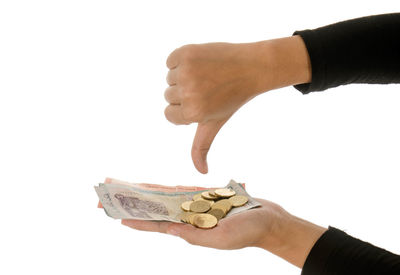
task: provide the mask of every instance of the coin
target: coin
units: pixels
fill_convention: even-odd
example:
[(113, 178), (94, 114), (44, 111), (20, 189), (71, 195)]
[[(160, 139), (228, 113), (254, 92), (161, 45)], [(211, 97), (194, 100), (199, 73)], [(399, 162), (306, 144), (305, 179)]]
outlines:
[(218, 201), (211, 207), (214, 208), (219, 208), (223, 210), (224, 210), (225, 214), (226, 215), (232, 208), (232, 202), (231, 202), (227, 199), (223, 199)]
[(228, 198), (235, 195), (237, 193), (234, 190), (226, 188), (221, 188), (223, 189), (217, 189), (215, 190), (215, 194), (216, 194), (220, 197)]
[(187, 212), (185, 211), (181, 213), (179, 217), (181, 221), (187, 223), (188, 221), (187, 219), (189, 214), (193, 212)]
[(190, 206), (190, 211), (198, 213), (202, 213), (207, 212), (210, 208), (211, 207), (209, 202), (205, 200), (199, 200), (192, 202), (192, 204)]
[(184, 212), (180, 213), (178, 217), (180, 221), (185, 222), (186, 222), (186, 218), (185, 220), (187, 213), (188, 212)]
[(231, 202), (227, 199), (223, 199), (214, 203), (214, 205), (212, 207), (213, 209), (216, 208), (222, 209), (226, 215), (231, 209), (232, 207), (232, 202)]
[(181, 204), (181, 208), (185, 211), (190, 211), (190, 205), (194, 202), (192, 201), (186, 201)]
[(194, 202), (195, 201), (202, 198), (201, 193), (197, 193), (199, 194), (195, 194), (193, 197)]
[(233, 207), (239, 207), (244, 205), (248, 202), (248, 198), (244, 196), (238, 195), (235, 196), (231, 197), (230, 196), (229, 201), (232, 203)]
[(215, 190), (210, 190), (208, 191), (210, 195), (210, 196), (217, 197), (219, 196), (215, 193)]
[(207, 212), (207, 213), (216, 217), (218, 221), (224, 217), (225, 215), (225, 211), (220, 208), (212, 208), (212, 209)]
[(212, 228), (216, 226), (218, 222), (217, 218), (215, 216), (208, 214), (198, 214), (194, 216), (193, 223), (196, 227), (207, 229), (205, 228)]
[(201, 200), (206, 201), (210, 203), (210, 206), (214, 204), (214, 200), (211, 200), (205, 199), (201, 197), (202, 198), (197, 199), (196, 201), (197, 201)]
[(189, 223), (191, 224), (194, 225), (194, 217), (198, 214), (193, 212), (187, 212), (189, 213), (186, 218), (188, 224)]
[(212, 197), (208, 191), (205, 191), (201, 193), (201, 195), (204, 199), (211, 200), (217, 199), (217, 197), (213, 196)]

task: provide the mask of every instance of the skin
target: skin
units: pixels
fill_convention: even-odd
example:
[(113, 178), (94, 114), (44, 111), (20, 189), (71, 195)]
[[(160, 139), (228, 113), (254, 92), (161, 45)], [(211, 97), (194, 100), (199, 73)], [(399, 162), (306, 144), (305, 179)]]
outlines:
[(217, 226), (211, 229), (200, 229), (188, 224), (182, 224), (169, 222), (130, 220), (122, 220), (121, 224), (137, 230), (165, 233), (179, 237), (185, 240), (190, 244), (225, 250), (239, 249), (247, 247), (258, 247), (266, 250), (284, 259), (302, 269), (306, 258), (314, 244), (318, 239), (327, 229), (316, 225), (298, 218), (290, 214), (278, 205), (267, 200), (257, 199), (262, 205), (261, 207), (249, 210), (224, 219), (220, 220)]
[[(208, 173), (206, 157), (215, 136), (228, 119), (244, 104), (261, 93), (286, 86), (311, 82), (311, 67), (307, 50), (300, 36), (282, 38), (245, 44), (216, 43), (188, 45), (179, 48), (172, 52), (167, 60), (168, 73), (167, 78), (168, 87), (165, 92), (165, 98), (169, 104), (165, 110), (165, 116), (171, 122), (178, 125), (183, 124), (198, 123), (192, 147), (192, 159), (197, 170), (202, 173)], [(196, 228), (191, 225), (166, 222), (131, 220), (122, 220), (122, 224), (138, 230), (165, 233), (180, 237), (191, 244), (221, 249), (238, 249), (246, 247), (258, 247), (266, 250), (301, 268), (314, 244), (327, 229), (301, 219), (287, 212), (280, 206), (269, 201), (258, 199), (262, 206), (221, 220), (215, 228), (206, 230)]]
[(198, 171), (202, 173), (208, 173), (208, 167), (206, 158), (213, 140), (220, 129), (235, 112), (248, 101), (260, 94), (270, 90), (311, 81), (311, 68), (307, 50), (300, 36), (294, 36), (283, 38), (252, 43), (235, 44), (227, 43), (214, 43), (190, 45), (186, 45), (177, 49), (170, 54), (167, 60), (168, 73), (167, 78), (168, 87), (165, 92), (165, 98), (169, 104), (165, 110), (165, 116), (171, 122), (178, 125), (183, 124), (198, 123), (191, 151), (193, 162)]

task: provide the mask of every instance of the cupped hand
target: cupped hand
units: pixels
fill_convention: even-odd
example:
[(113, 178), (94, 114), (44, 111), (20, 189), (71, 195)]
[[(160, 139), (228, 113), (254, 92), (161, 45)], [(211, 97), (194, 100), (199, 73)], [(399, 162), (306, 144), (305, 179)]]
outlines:
[(257, 199), (263, 206), (242, 212), (227, 218), (221, 219), (216, 227), (209, 229), (200, 229), (188, 224), (183, 224), (167, 222), (132, 220), (122, 220), (122, 224), (130, 227), (134, 229), (164, 233), (177, 236), (185, 240), (190, 244), (203, 246), (220, 249), (238, 249), (252, 246), (261, 247), (265, 247), (269, 242), (273, 242), (273, 237), (282, 217), (286, 212), (279, 206), (269, 201)]
[(287, 212), (280, 206), (267, 200), (255, 199), (263, 205), (258, 208), (251, 209), (220, 220), (217, 226), (211, 229), (200, 229), (188, 224), (183, 224), (168, 222), (129, 220), (122, 220), (122, 224), (138, 230), (166, 233), (177, 236), (185, 240), (190, 244), (220, 249), (238, 249), (248, 247), (258, 247), (266, 250), (276, 255), (301, 268), (315, 243), (327, 229), (296, 217)]

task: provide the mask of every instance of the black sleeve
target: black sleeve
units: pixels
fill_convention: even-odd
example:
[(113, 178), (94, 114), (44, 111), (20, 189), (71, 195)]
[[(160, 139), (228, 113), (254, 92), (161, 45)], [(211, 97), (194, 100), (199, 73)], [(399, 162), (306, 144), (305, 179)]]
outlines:
[(359, 18), (337, 23), (312, 30), (295, 31), (294, 35), (300, 35), (304, 41), (308, 51), (310, 58), (312, 70), (312, 79), (311, 83), (296, 85), (295, 88), (305, 94), (310, 92), (326, 90), (326, 89), (352, 83), (364, 83), (377, 84), (400, 83), (400, 13), (393, 13)]
[(387, 251), (352, 237), (341, 231), (330, 226), (329, 228), (320, 238), (315, 244), (311, 250), (303, 266), (302, 275), (391, 275), (400, 275), (400, 256)]

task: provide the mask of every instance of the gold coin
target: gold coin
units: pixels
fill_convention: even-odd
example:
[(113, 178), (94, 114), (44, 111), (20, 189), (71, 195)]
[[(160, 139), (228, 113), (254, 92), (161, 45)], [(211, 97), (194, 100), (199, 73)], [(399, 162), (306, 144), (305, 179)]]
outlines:
[(201, 200), (206, 201), (210, 203), (210, 207), (211, 206), (214, 204), (214, 200), (208, 200), (201, 197), (202, 198), (197, 199), (196, 201), (197, 201)]
[(212, 207), (210, 211), (214, 209), (218, 209), (222, 211), (224, 214), (225, 216), (228, 212), (227, 208), (220, 205), (218, 205), (213, 207)]
[(205, 200), (199, 200), (192, 202), (192, 204), (190, 206), (190, 211), (198, 213), (202, 213), (207, 212), (210, 208), (211, 207), (209, 202)]
[(211, 200), (217, 199), (217, 197), (213, 196), (212, 197), (208, 191), (205, 191), (201, 193), (201, 195), (204, 199)]
[(193, 197), (194, 202), (195, 201), (202, 198), (201, 193), (197, 193), (199, 194), (195, 194)]
[(183, 212), (179, 214), (178, 217), (180, 221), (185, 222), (186, 222), (186, 218), (187, 212)]
[(179, 217), (182, 222), (188, 223), (188, 220), (187, 219), (190, 213), (193, 213), (191, 212), (182, 212)]
[(215, 193), (215, 188), (214, 190), (210, 190), (208, 191), (210, 195), (210, 196), (217, 197), (219, 196)]
[(225, 213), (226, 214), (231, 210), (232, 206), (232, 202), (231, 202), (227, 199), (224, 199), (220, 200), (214, 203), (215, 204), (211, 207), (214, 209), (214, 208), (218, 208), (222, 209)]
[(235, 196), (231, 197), (230, 196), (229, 201), (232, 203), (233, 207), (239, 207), (244, 205), (248, 202), (248, 198), (244, 196), (238, 195)]
[(223, 209), (219, 208), (212, 208), (212, 209), (207, 212), (207, 213), (216, 217), (218, 221), (219, 220), (223, 218), (224, 216), (225, 218), (225, 211)]
[(194, 225), (194, 220), (195, 216), (199, 215), (198, 214), (193, 212), (189, 212), (191, 213), (187, 216), (187, 222), (193, 225)]
[(190, 211), (190, 205), (191, 205), (193, 201), (186, 201), (181, 204), (181, 208), (185, 211)]
[(216, 193), (219, 197), (228, 198), (235, 195), (237, 193), (234, 190), (226, 188), (221, 188), (223, 189), (216, 189), (215, 191), (215, 195)]
[(215, 227), (217, 225), (218, 221), (216, 217), (212, 215), (208, 214), (198, 214), (194, 217), (193, 222), (196, 227), (197, 227), (206, 229)]
[(215, 202), (214, 200), (208, 200), (204, 199), (204, 200), (209, 202), (210, 204), (211, 207)]

